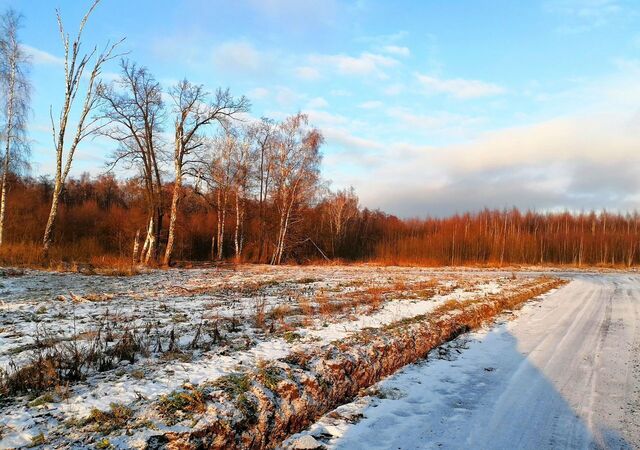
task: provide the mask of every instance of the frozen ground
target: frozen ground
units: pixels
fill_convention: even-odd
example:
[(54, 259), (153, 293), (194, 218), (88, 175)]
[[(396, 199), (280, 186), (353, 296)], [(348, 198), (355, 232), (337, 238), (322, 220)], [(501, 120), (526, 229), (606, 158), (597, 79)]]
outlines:
[(507, 273), (466, 271), (462, 273), (415, 268), (386, 268), (363, 266), (333, 267), (286, 267), (244, 266), (236, 269), (205, 269), (154, 271), (131, 278), (105, 277), (30, 271), (23, 274), (8, 273), (0, 279), (0, 368), (11, 376), (50, 354), (55, 361), (62, 361), (66, 373), (76, 354), (82, 355), (77, 375), (50, 389), (2, 395), (0, 399), (0, 449), (42, 444), (46, 447), (73, 443), (74, 447), (95, 446), (96, 433), (83, 434), (87, 418), (97, 411), (109, 411), (113, 402), (135, 412), (136, 417), (148, 410), (149, 416), (124, 430), (116, 429), (109, 432), (109, 445), (126, 448), (143, 444), (147, 436), (172, 428), (153, 413), (152, 405), (162, 394), (168, 394), (186, 383), (197, 384), (255, 366), (261, 362), (284, 357), (292, 351), (322, 345), (368, 328), (379, 328), (394, 322), (428, 313), (448, 300), (466, 301), (497, 293), (517, 290), (528, 278), (527, 273), (513, 277)]
[(287, 443), (315, 441), (300, 436), (311, 435), (328, 449), (625, 449), (640, 448), (640, 277), (632, 274), (574, 274), (570, 284), (540, 300), (529, 303), (518, 313), (516, 320), (506, 320), (491, 329), (461, 337), (440, 349), (433, 350), (427, 361), (409, 366), (370, 389), (369, 394), (328, 414), (302, 434), (292, 437)]

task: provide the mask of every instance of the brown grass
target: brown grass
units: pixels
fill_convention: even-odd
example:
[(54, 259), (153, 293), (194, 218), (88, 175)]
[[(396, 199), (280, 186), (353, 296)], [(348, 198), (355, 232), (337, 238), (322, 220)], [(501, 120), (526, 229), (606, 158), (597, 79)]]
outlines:
[(254, 325), (256, 328), (263, 329), (265, 328), (266, 308), (266, 299), (263, 297), (259, 297), (254, 300)]
[(302, 314), (306, 316), (311, 316), (315, 315), (315, 310), (310, 301), (307, 297), (302, 296), (298, 296), (297, 298), (297, 302), (299, 307)]
[(133, 411), (125, 405), (118, 403), (110, 403), (110, 411), (103, 411), (96, 408), (92, 409), (89, 416), (86, 420), (85, 424), (92, 424), (93, 429), (104, 434), (108, 434), (114, 431), (124, 428), (133, 416)]
[(51, 247), (47, 256), (43, 254), (41, 245), (32, 243), (11, 243), (3, 244), (0, 248), (0, 265), (7, 266), (33, 268), (63, 272), (78, 272), (88, 274), (115, 276), (130, 276), (139, 273), (138, 269), (132, 262), (130, 258), (102, 254), (102, 250), (96, 250), (96, 253), (91, 253), (94, 249), (83, 247), (83, 242), (62, 247), (58, 246)]
[[(196, 448), (207, 442), (207, 448), (226, 449), (255, 448), (275, 448), (287, 437), (307, 427), (322, 415), (358, 395), (363, 390), (402, 367), (423, 357), (433, 349), (465, 332), (490, 322), (502, 311), (519, 307), (527, 300), (564, 283), (560, 280), (540, 278), (516, 290), (468, 302), (448, 302), (432, 314), (397, 322), (382, 329), (366, 329), (355, 335), (311, 351), (294, 351), (276, 365), (259, 364), (257, 369), (224, 377), (212, 384), (208, 395), (214, 402), (215, 413), (206, 415), (195, 430), (165, 432), (157, 442), (153, 438), (148, 442), (152, 448), (160, 443), (169, 448)], [(221, 401), (236, 408), (231, 414), (217, 404)]]

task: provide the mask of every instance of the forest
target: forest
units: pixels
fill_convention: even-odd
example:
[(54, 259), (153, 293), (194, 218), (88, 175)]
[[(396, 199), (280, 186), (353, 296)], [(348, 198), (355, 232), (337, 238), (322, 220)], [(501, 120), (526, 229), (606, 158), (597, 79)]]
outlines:
[[(631, 266), (639, 263), (638, 243), (640, 218), (637, 214), (521, 212), (517, 210), (486, 210), (443, 218), (405, 219), (361, 207), (353, 190), (329, 191), (319, 184), (305, 199), (293, 203), (281, 262), (298, 263), (317, 263), (331, 261), (418, 265), (495, 265), (522, 264)], [(225, 260), (258, 263), (273, 263), (279, 235), (280, 206), (277, 199), (269, 195), (261, 197), (258, 184), (240, 191), (234, 186), (214, 186), (206, 190), (196, 183), (180, 186), (180, 200), (175, 228), (174, 257), (176, 262)], [(104, 174), (94, 178), (86, 174), (79, 178), (70, 178), (62, 190), (58, 225), (55, 230), (50, 258), (55, 261), (84, 262), (98, 265), (139, 261), (143, 250), (141, 244), (135, 253), (134, 247), (148, 227), (148, 195), (139, 176), (120, 181), (112, 174)], [(40, 238), (46, 223), (54, 182), (49, 178), (12, 177), (9, 182), (11, 189), (7, 205), (6, 241), (0, 251), (3, 262), (15, 264), (43, 264)], [(173, 183), (165, 183), (160, 192), (163, 215), (174, 189)], [(160, 226), (158, 256), (163, 254), (168, 232), (166, 220)], [(152, 254), (147, 264), (161, 264)]]
[[(332, 190), (321, 174), (323, 134), (302, 111), (280, 119), (252, 117), (250, 99), (223, 88), (209, 88), (184, 79), (169, 87), (159, 83), (149, 69), (136, 63), (124, 49), (124, 40), (104, 44), (83, 44), (83, 31), (99, 1), (94, 1), (73, 37), (66, 31), (61, 15), (56, 15), (62, 44), (64, 79), (62, 103), (51, 107), (52, 154), (55, 158), (55, 173), (36, 177), (29, 171), (30, 59), (19, 38), (22, 16), (13, 10), (5, 11), (0, 20), (0, 68), (2, 149), (0, 215), (0, 259), (3, 264), (50, 266), (67, 263), (168, 266), (189, 261), (226, 261), (276, 264), (342, 261), (394, 264), (452, 265), (554, 264), (631, 266), (638, 263), (638, 215), (599, 212), (487, 210), (444, 218), (429, 217), (429, 211), (415, 212), (424, 219), (403, 219), (361, 206), (354, 188)], [(89, 138), (98, 137), (111, 143), (113, 150), (107, 155), (103, 173), (73, 177), (76, 152), (93, 152)], [(117, 74), (104, 81), (101, 76), (105, 65), (117, 65)]]

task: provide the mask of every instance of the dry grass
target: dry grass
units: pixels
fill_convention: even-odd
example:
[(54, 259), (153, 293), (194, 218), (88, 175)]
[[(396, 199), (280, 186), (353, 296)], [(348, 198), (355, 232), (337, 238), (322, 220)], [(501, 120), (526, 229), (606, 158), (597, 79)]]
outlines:
[(302, 314), (309, 317), (309, 316), (313, 316), (315, 314), (315, 310), (310, 301), (307, 297), (301, 296), (299, 296), (295, 299), (297, 300), (298, 306)]
[(259, 297), (254, 300), (254, 325), (256, 328), (263, 329), (265, 328), (266, 320), (265, 322), (266, 314), (266, 301), (265, 297)]
[[(127, 323), (120, 323), (112, 316), (105, 315), (99, 322), (95, 329), (74, 334), (67, 340), (60, 340), (46, 331), (38, 328), (33, 342), (30, 346), (32, 353), (28, 361), (19, 367), (11, 361), (7, 369), (0, 369), (0, 399), (5, 400), (26, 394), (34, 398), (44, 393), (68, 391), (68, 383), (84, 380), (91, 371), (102, 372), (113, 368), (122, 361), (134, 362), (139, 355), (149, 355), (151, 342), (133, 329), (129, 329)], [(112, 341), (116, 341), (112, 346), (108, 343)]]
[(169, 425), (174, 424), (197, 413), (203, 413), (206, 409), (206, 401), (203, 389), (201, 389), (188, 384), (183, 386), (183, 390), (177, 390), (165, 395), (161, 396), (157, 403), (157, 409), (161, 416), (166, 420)]
[(0, 265), (6, 266), (35, 268), (63, 272), (77, 272), (92, 275), (92, 274), (114, 276), (130, 276), (139, 273), (138, 269), (132, 262), (130, 258), (102, 254), (103, 252), (99, 249), (92, 253), (93, 249), (84, 248), (82, 242), (64, 247), (52, 246), (47, 256), (43, 254), (41, 246), (33, 243), (7, 243), (0, 247)]
[(114, 431), (124, 428), (133, 417), (133, 411), (125, 405), (118, 403), (110, 403), (110, 411), (102, 411), (96, 408), (93, 408), (85, 422), (87, 424), (91, 424), (94, 431), (100, 432), (104, 434), (108, 434)]

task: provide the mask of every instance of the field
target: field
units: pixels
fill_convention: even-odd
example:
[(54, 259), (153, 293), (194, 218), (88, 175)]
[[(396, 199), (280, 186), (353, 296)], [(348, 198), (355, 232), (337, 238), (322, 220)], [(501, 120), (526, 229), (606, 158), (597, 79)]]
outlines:
[[(0, 362), (1, 372), (0, 448), (67, 445), (102, 448), (161, 447), (170, 442), (199, 442), (222, 447), (229, 438), (239, 447), (269, 446), (304, 428), (322, 415), (399, 368), (422, 357), (426, 351), (559, 284), (556, 280), (520, 273), (432, 270), (428, 269), (363, 266), (280, 267), (262, 266), (231, 266), (227, 268), (152, 270), (134, 277), (111, 277), (26, 270), (5, 270), (0, 281)], [(246, 439), (259, 424), (269, 424), (258, 442)], [(223, 432), (212, 426), (222, 421), (231, 429)]]
[(640, 449), (640, 281), (635, 273), (617, 273), (564, 273), (573, 280), (567, 286), (526, 303), (514, 316), (508, 315), (498, 319), (496, 325), (465, 334), (430, 352), (427, 357), (405, 367), (369, 389), (353, 401), (342, 405), (326, 414), (302, 433), (291, 437), (283, 447), (295, 448), (295, 442), (321, 443), (325, 449), (488, 449)]

